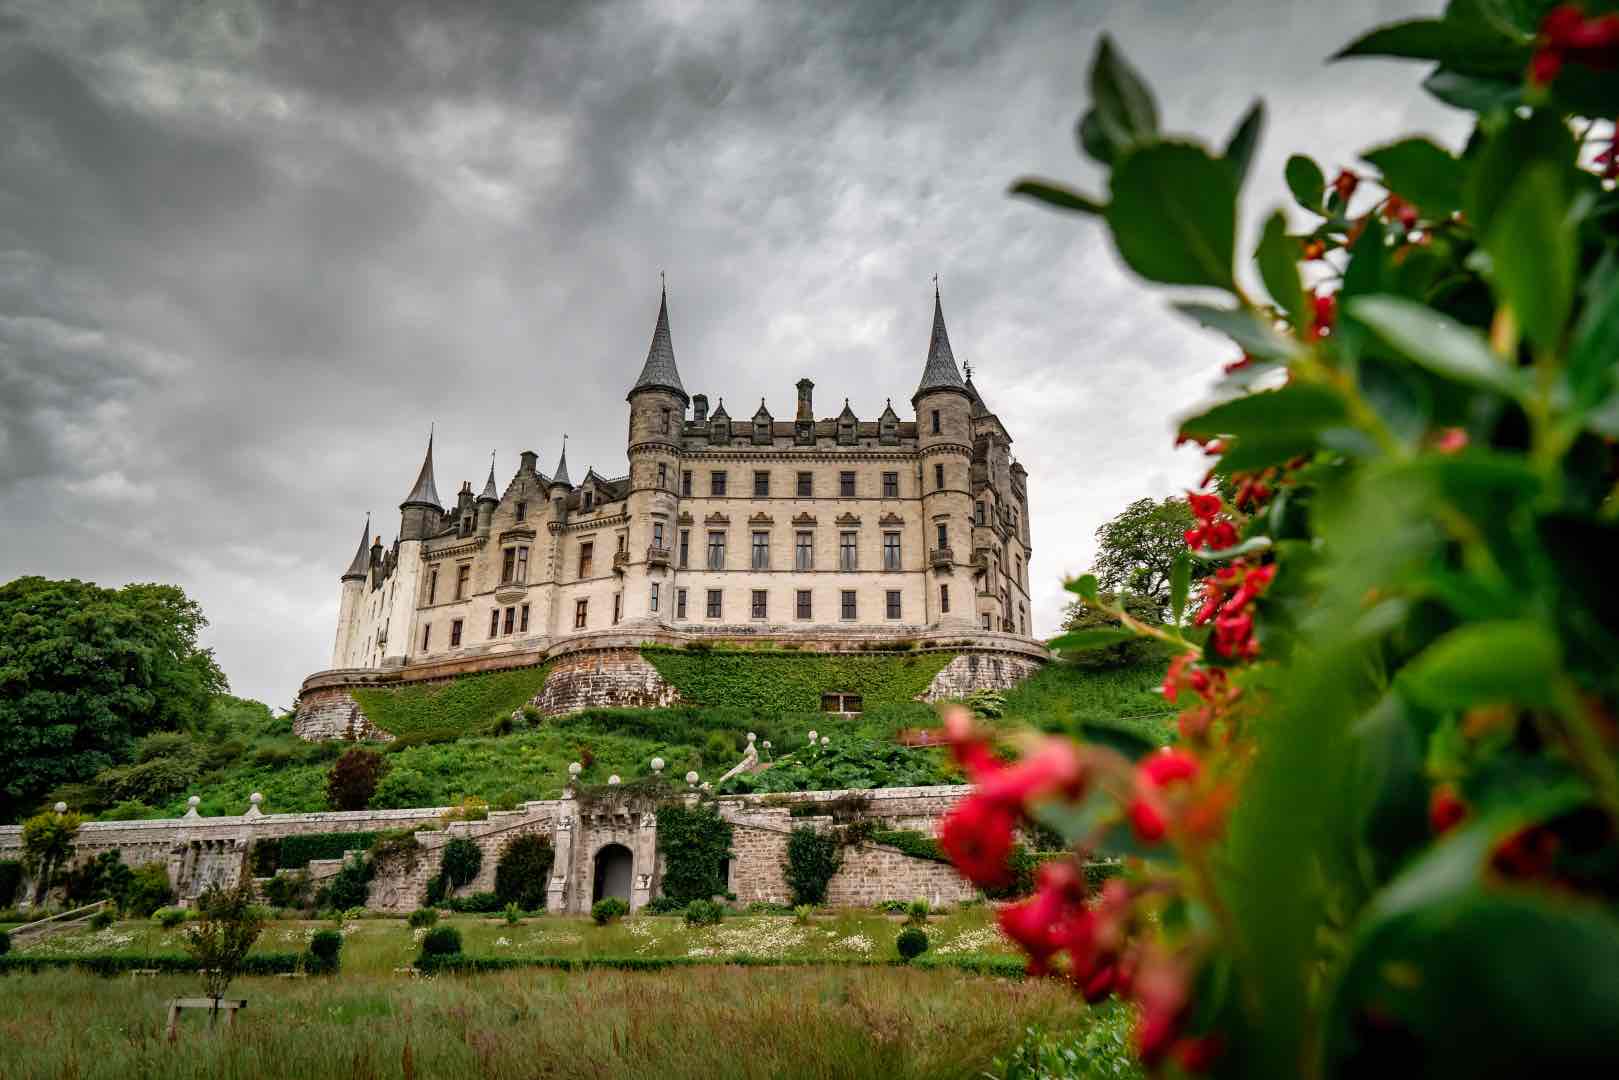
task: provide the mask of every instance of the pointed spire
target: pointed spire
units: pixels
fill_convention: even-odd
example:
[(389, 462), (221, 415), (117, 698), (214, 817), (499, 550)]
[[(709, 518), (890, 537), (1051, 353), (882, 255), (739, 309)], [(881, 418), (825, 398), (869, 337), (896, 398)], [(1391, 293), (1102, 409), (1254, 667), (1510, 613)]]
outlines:
[(430, 437), (424, 461), (414, 486), (401, 507), (416, 505), (430, 506), (435, 509), (443, 510), (436, 488), (433, 463), (433, 434), (430, 430)]
[(710, 420), (722, 418), (729, 420), (729, 416), (725, 409), (724, 405), (723, 398), (720, 398), (717, 407), (711, 415)]
[(495, 462), (495, 452), (491, 452), (491, 465), (486, 484), (479, 497), (478, 501), (492, 501), (498, 503), (500, 498), (496, 485), (494, 468)]
[(850, 405), (850, 401), (846, 397), (844, 406), (838, 418), (840, 420), (856, 420), (857, 418)]
[(552, 484), (559, 484), (565, 487), (571, 488), (572, 484), (569, 476), (566, 457), (566, 447), (567, 435), (564, 433), (561, 455), (552, 480)]
[(891, 398), (886, 400), (885, 408), (880, 417), (881, 420), (892, 420), (897, 421), (898, 417), (892, 407)]
[(773, 418), (766, 407), (765, 398), (762, 397), (759, 408), (753, 416), (753, 420), (769, 420)]
[(668, 320), (666, 286), (661, 293), (659, 314), (646, 361), (640, 375), (632, 387), (629, 396), (646, 389), (663, 389), (675, 394), (685, 402), (689, 402), (689, 397), (684, 389), (676, 366)]
[(966, 387), (956, 363), (946, 329), (937, 283), (935, 278), (935, 309), (929, 351), (922, 378), (912, 402), (924, 394), (935, 390), (954, 390), (966, 393)]
[(370, 516), (368, 512), (357, 551), (347, 570), (341, 576), (341, 580), (362, 579), (368, 575), (370, 556), (370, 545), (368, 541), (370, 536)]

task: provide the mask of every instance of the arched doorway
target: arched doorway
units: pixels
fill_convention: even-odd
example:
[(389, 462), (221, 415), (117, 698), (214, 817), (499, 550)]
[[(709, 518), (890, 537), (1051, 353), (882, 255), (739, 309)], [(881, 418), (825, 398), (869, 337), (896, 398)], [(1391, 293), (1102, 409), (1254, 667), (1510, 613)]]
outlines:
[(608, 843), (596, 853), (594, 860), (593, 889), (592, 903), (608, 897), (617, 897), (628, 902), (630, 898), (633, 864), (633, 855), (627, 847), (616, 843)]

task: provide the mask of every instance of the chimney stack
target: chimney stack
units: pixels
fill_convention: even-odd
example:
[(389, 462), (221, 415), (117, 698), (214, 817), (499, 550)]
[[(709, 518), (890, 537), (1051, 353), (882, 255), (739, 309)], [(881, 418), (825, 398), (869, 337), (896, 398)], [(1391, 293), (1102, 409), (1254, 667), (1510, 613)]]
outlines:
[(812, 394), (814, 384), (809, 378), (801, 378), (796, 385), (798, 394), (796, 419), (800, 421), (814, 421)]
[(706, 423), (708, 418), (708, 400), (705, 394), (696, 394), (692, 400), (694, 414), (693, 418), (695, 423), (699, 424)]

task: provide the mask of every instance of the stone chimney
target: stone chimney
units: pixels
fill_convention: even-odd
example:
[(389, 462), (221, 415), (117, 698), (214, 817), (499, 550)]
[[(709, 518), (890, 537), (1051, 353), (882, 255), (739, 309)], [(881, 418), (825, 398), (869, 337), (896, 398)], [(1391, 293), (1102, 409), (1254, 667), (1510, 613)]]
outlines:
[(531, 451), (523, 451), (520, 456), (520, 472), (531, 474), (537, 474), (537, 452)]
[(694, 412), (693, 417), (694, 423), (700, 424), (707, 423), (709, 402), (705, 394), (698, 394), (693, 397), (692, 402)]
[(809, 378), (801, 378), (796, 385), (797, 391), (797, 410), (795, 419), (801, 421), (814, 421), (812, 394), (814, 384)]

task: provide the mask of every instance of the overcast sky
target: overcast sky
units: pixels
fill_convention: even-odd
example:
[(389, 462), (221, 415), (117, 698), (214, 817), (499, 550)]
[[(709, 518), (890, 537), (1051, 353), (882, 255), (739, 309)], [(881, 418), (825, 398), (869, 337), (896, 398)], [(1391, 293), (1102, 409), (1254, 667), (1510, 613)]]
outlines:
[(1463, 119), (1418, 95), (1418, 65), (1322, 62), (1360, 29), (1436, 3), (1122, 0), (1075, 3), (553, 3), (0, 0), (0, 581), (22, 574), (179, 583), (205, 607), (212, 644), (236, 692), (287, 706), (304, 675), (328, 664), (340, 583), (368, 509), (389, 541), (434, 421), (440, 493), (483, 479), (493, 449), (503, 483), (526, 448), (550, 471), (566, 429), (574, 472), (624, 473), (625, 392), (644, 359), (656, 312), (659, 270), (667, 271), (674, 345), (685, 386), (748, 416), (763, 395), (777, 417), (791, 415), (797, 378), (815, 380), (817, 412), (876, 418), (888, 396), (907, 417), (929, 338), (932, 274), (939, 274), (951, 338), (1029, 471), (1036, 628), (1052, 631), (1064, 601), (1059, 580), (1090, 565), (1096, 528), (1135, 497), (1176, 492), (1202, 472), (1196, 453), (1171, 449), (1173, 418), (1200, 401), (1231, 348), (1182, 322), (1118, 263), (1099, 226), (1005, 197), (1008, 180), (1033, 171), (1100, 187), (1072, 140), (1090, 54), (1104, 27), (1158, 87), (1167, 128), (1222, 141), (1254, 95), (1268, 99), (1271, 119), (1245, 195), (1243, 248), (1251, 248), (1258, 214), (1284, 199), (1280, 170), (1289, 151), (1310, 151), (1330, 170), (1401, 131), (1425, 131), (1457, 146)]

